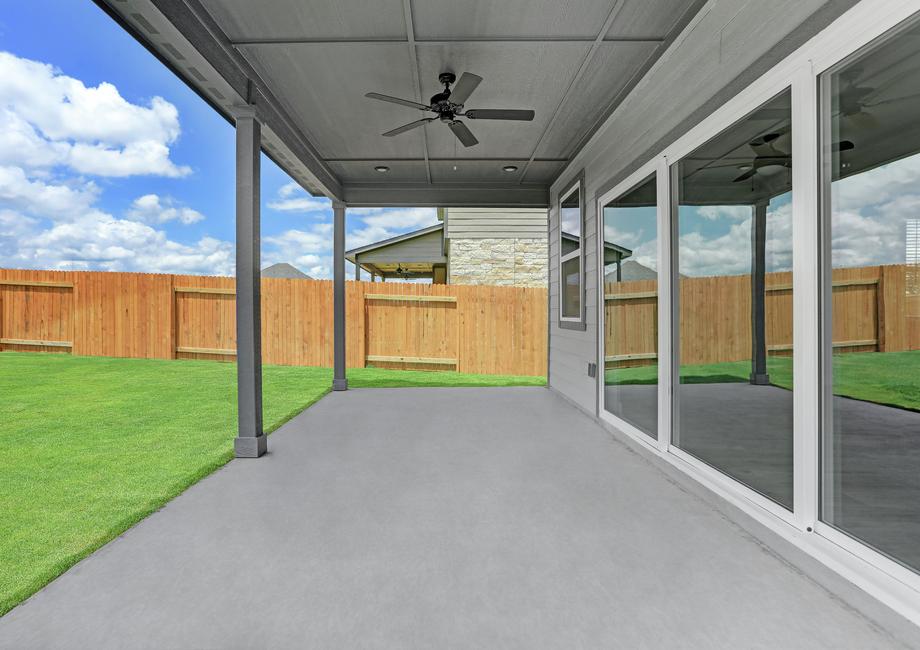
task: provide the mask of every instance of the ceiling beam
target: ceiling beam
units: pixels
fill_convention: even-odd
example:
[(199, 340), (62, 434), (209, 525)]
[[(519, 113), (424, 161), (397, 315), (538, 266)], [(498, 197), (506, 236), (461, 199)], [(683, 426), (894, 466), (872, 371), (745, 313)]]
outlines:
[[(363, 163), (386, 162), (424, 162), (424, 158), (373, 157), (375, 158), (329, 158), (323, 159), (328, 163)], [(507, 163), (526, 162), (526, 158), (428, 158), (427, 160), (431, 162), (502, 162)], [(534, 162), (548, 162), (565, 163), (569, 161), (569, 158), (536, 158)]]
[[(235, 46), (303, 45), (318, 44), (335, 44), (413, 43), (418, 46), (426, 46), (446, 44), (525, 43), (559, 43), (563, 44), (594, 43), (598, 37), (516, 36), (458, 36), (456, 37), (409, 38), (401, 37), (294, 37), (272, 38), (240, 38), (229, 41)], [(642, 36), (638, 37), (605, 37), (600, 40), (607, 43), (660, 43), (665, 41), (666, 37), (652, 36)]]
[(345, 202), (348, 207), (525, 207), (544, 208), (548, 206), (549, 194), (547, 185), (488, 184), (406, 184), (389, 183), (385, 184), (347, 184), (343, 186)]
[(601, 113), (592, 125), (570, 151), (574, 153), (580, 151), (628, 95), (648, 72), (700, 10), (707, 0), (694, 0), (681, 15), (665, 38), (659, 42), (657, 47), (647, 59), (620, 90), (613, 99)]
[[(410, 59), (411, 70), (416, 97), (416, 101), (420, 103), (425, 104), (421, 95), (420, 74), (417, 52), (415, 45), (414, 27), (411, 0), (403, 0), (403, 4), (406, 28), (407, 32), (407, 42)], [(430, 164), (428, 160), (429, 156), (427, 132), (423, 127), (422, 131), (423, 147), (423, 153), (425, 161), (427, 181), (430, 185), (432, 181)]]
[(572, 91), (587, 69), (611, 27), (614, 20), (623, 7), (625, 0), (615, 0), (599, 32), (584, 57), (581, 64), (568, 85), (533, 149), (530, 158), (524, 167), (520, 177), (522, 182), (540, 147), (555, 122)]

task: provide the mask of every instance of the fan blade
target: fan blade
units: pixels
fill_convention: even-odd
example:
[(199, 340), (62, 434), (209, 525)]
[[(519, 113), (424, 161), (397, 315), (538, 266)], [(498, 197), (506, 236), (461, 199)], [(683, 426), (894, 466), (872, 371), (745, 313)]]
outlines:
[(494, 109), (493, 109), (475, 109), (465, 111), (464, 116), (470, 119), (514, 120), (521, 121), (530, 121), (534, 119), (535, 113), (533, 110)]
[(377, 93), (371, 92), (365, 94), (365, 97), (382, 101), (401, 105), (422, 110), (430, 110), (430, 107), (414, 101), (402, 99)]
[(870, 103), (863, 106), (869, 108), (908, 100), (920, 98), (920, 93), (899, 97), (886, 99)]
[(851, 141), (847, 140), (843, 140), (832, 144), (832, 149), (838, 152), (851, 150), (855, 148), (855, 144)]
[(458, 139), (464, 146), (469, 147), (478, 144), (478, 141), (465, 124), (459, 121), (452, 121), (447, 125)]
[(482, 78), (472, 73), (464, 72), (451, 90), (449, 102), (460, 105), (464, 104), (465, 102), (478, 86), (482, 82)]
[(382, 134), (385, 137), (391, 137), (411, 130), (430, 122), (437, 118), (425, 118), (412, 122)]
[(754, 176), (757, 172), (756, 168), (752, 166), (752, 168), (748, 170), (733, 180), (732, 182), (741, 182), (749, 179)]

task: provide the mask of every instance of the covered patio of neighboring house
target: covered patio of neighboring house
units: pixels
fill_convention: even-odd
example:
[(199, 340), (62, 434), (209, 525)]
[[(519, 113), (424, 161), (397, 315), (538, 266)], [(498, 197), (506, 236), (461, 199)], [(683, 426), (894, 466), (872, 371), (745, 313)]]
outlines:
[[(0, 644), (19, 648), (54, 644), (168, 646), (484, 647), (876, 647), (920, 644), (920, 579), (911, 558), (879, 553), (863, 531), (840, 531), (822, 486), (846, 493), (841, 477), (821, 482), (834, 457), (822, 456), (823, 408), (837, 402), (819, 374), (834, 347), (819, 287), (830, 297), (834, 282), (820, 275), (820, 254), (831, 242), (819, 225), (819, 171), (840, 160), (840, 145), (816, 118), (829, 99), (817, 97), (818, 77), (920, 13), (918, 0), (807, 0), (761, 4), (728, 0), (593, 0), (582, 3), (384, 0), (371, 11), (360, 0), (95, 0), (106, 11), (236, 127), (237, 457), (262, 460), (232, 463), (69, 572), (0, 621)], [(450, 280), (450, 222), (346, 252), (345, 237), (348, 208), (432, 207), (493, 213), (518, 211), (532, 236), (514, 256), (522, 274), (548, 283), (548, 389), (349, 391), (346, 367), (346, 258), (374, 277)], [(795, 185), (790, 232), (795, 238), (794, 285), (795, 379), (788, 456), (756, 457), (758, 440), (743, 448), (752, 475), (770, 477), (774, 460), (791, 480), (781, 487), (790, 504), (773, 503), (715, 463), (731, 464), (745, 436), (715, 442), (681, 423), (693, 415), (681, 377), (682, 292), (681, 209), (714, 203), (750, 206), (751, 279), (727, 301), (700, 290), (703, 317), (750, 300), (742, 320), (752, 328), (750, 339), (702, 327), (702, 339), (742, 346), (751, 389), (770, 396), (764, 317), (764, 202)], [(333, 393), (280, 429), (269, 444), (262, 423), (262, 342), (260, 300), (260, 156), (264, 152), (313, 195), (332, 199), (334, 359)], [(650, 312), (635, 327), (647, 336), (644, 361), (657, 363), (652, 380), (627, 402), (653, 404), (654, 439), (606, 408), (607, 286), (627, 281), (626, 270), (654, 276), (655, 289), (639, 292)], [(644, 181), (657, 238), (648, 247), (656, 269), (637, 263), (639, 247), (605, 232), (605, 205)], [(693, 433), (711, 455), (702, 461), (683, 449)], [(739, 142), (715, 136), (738, 123), (746, 133)], [(865, 97), (856, 80), (842, 81), (832, 88)], [(843, 101), (834, 119), (866, 108)], [(543, 269), (528, 258), (545, 247)], [(894, 536), (903, 541), (907, 527), (895, 521)], [(767, 135), (761, 151), (745, 151)]]
[(370, 274), (370, 281), (393, 279), (426, 279), (435, 284), (445, 284), (447, 280), (447, 259), (443, 234), (444, 224), (435, 225), (347, 251), (344, 258), (355, 266), (355, 280), (360, 282), (362, 270)]

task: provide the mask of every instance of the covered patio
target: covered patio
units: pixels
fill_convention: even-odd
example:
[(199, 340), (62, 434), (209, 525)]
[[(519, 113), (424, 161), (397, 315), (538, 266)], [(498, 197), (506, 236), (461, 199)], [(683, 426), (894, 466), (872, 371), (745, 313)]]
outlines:
[(232, 462), (81, 563), (0, 620), (0, 647), (21, 650), (52, 647), (213, 648), (393, 647), (870, 648), (918, 646), (920, 632), (867, 595), (620, 435), (611, 433), (557, 395), (540, 387), (501, 389), (363, 389), (331, 394), (271, 435), (271, 450), (260, 462)]

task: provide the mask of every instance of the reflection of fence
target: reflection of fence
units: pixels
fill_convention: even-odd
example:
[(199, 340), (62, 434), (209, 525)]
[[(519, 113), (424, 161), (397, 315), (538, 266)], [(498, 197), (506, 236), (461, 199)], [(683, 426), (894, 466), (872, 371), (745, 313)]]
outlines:
[[(833, 339), (836, 352), (920, 350), (920, 296), (909, 291), (906, 265), (887, 265), (834, 270), (833, 278)], [(751, 354), (751, 298), (750, 275), (680, 279), (681, 363), (696, 364), (749, 359)], [(657, 354), (657, 280), (644, 280), (622, 283), (608, 283), (605, 288), (606, 326), (606, 365), (627, 366), (653, 364)], [(765, 325), (768, 353), (775, 355), (790, 355), (792, 350), (792, 278), (790, 273), (773, 273), (766, 276)]]
[[(235, 359), (235, 283), (233, 278), (123, 273), (0, 270), (0, 350), (71, 352), (80, 355), (153, 358)], [(402, 368), (449, 369), (472, 373), (540, 375), (546, 374), (546, 293), (545, 289), (506, 287), (346, 282), (347, 351), (349, 367), (370, 365)], [(262, 318), (263, 362), (272, 364), (332, 366), (332, 287), (330, 281), (262, 279)]]

